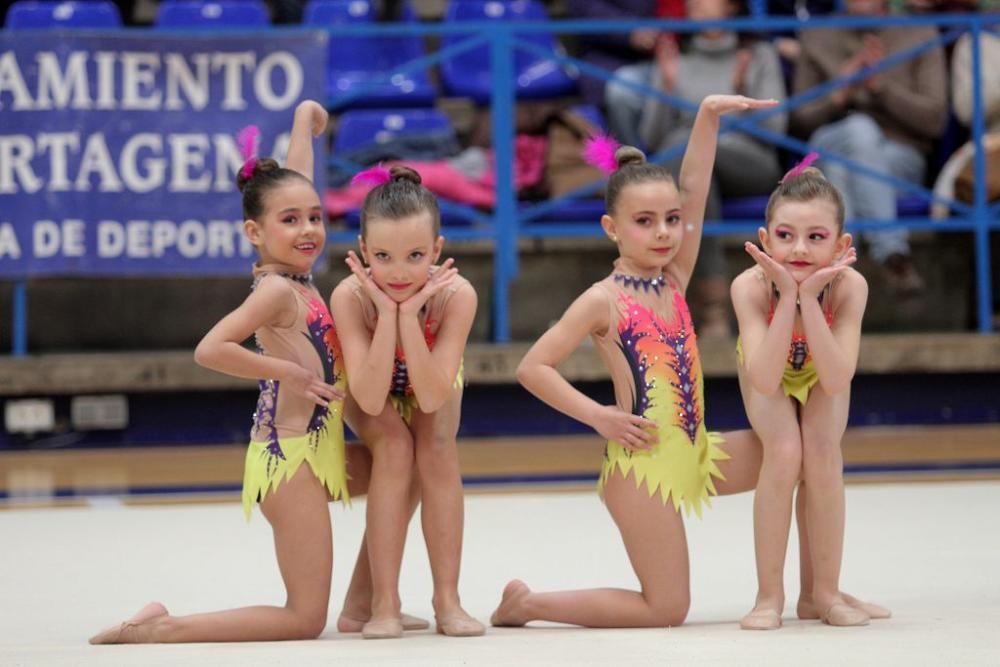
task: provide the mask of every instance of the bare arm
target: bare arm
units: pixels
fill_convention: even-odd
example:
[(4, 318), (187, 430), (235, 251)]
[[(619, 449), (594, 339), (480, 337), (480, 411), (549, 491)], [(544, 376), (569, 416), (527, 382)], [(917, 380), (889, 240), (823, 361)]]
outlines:
[(762, 282), (756, 270), (749, 270), (737, 277), (731, 287), (731, 294), (737, 318), (741, 345), (743, 353), (743, 367), (754, 389), (766, 396), (776, 393), (780, 386), (794, 327), (796, 290), (786, 290), (779, 299), (772, 321), (768, 325), (769, 298), (767, 285)]
[(576, 389), (558, 372), (557, 367), (564, 362), (589, 334), (606, 330), (612, 325), (609, 321), (607, 295), (598, 287), (592, 287), (571, 304), (560, 320), (533, 345), (518, 366), (517, 377), (520, 383), (534, 395), (552, 407), (593, 428), (607, 439), (614, 440), (631, 449), (645, 449), (656, 442), (656, 436), (645, 429), (655, 428), (655, 422), (623, 411), (616, 406), (603, 406)]
[(297, 307), (294, 294), (280, 277), (265, 277), (241, 305), (217, 323), (202, 339), (195, 350), (194, 359), (201, 366), (237, 377), (253, 379), (272, 379), (280, 381), (297, 393), (321, 405), (326, 405), (328, 401), (344, 398), (312, 372), (291, 361), (255, 353), (243, 347), (241, 343), (251, 336), (257, 329), (267, 325), (288, 326), (294, 322)]
[(397, 317), (395, 308), (380, 309), (375, 331), (370, 333), (364, 323), (362, 306), (349, 283), (343, 280), (330, 296), (331, 312), (337, 327), (346, 368), (350, 393), (365, 413), (377, 416), (383, 411), (391, 385), (395, 356)]
[(710, 95), (702, 101), (693, 126), (680, 171), (678, 186), (682, 203), (681, 221), (685, 226), (685, 234), (679, 251), (672, 264), (672, 275), (680, 282), (682, 290), (686, 290), (697, 259), (702, 233), (704, 216), (714, 165), (721, 115), (730, 112), (767, 108), (777, 105), (777, 100), (758, 100), (738, 95)]
[(838, 299), (833, 326), (828, 326), (818, 298), (803, 295), (801, 308), (803, 325), (809, 344), (809, 349), (818, 374), (820, 385), (828, 395), (834, 395), (848, 388), (856, 370), (860, 344), (861, 324), (868, 296), (868, 286), (861, 274), (851, 270), (845, 270), (837, 287)]
[(292, 130), (290, 136), (286, 167), (303, 175), (311, 182), (314, 176), (314, 165), (313, 138), (322, 135), (325, 130), (328, 118), (328, 112), (318, 102), (307, 100), (300, 103), (295, 110)]
[(477, 308), (477, 296), (473, 287), (466, 283), (451, 296), (441, 317), (441, 323), (433, 350), (428, 348), (417, 314), (401, 308), (399, 323), (400, 340), (407, 362), (407, 370), (420, 410), (428, 414), (437, 411), (451, 396)]

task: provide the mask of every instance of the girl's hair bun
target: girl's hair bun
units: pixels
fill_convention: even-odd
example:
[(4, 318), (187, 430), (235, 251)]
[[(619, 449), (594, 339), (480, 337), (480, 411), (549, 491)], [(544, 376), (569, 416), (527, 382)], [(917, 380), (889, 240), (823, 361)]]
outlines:
[(620, 170), (629, 165), (640, 165), (646, 163), (646, 156), (642, 151), (635, 147), (626, 145), (618, 148), (615, 153), (615, 159)]
[(402, 181), (407, 181), (419, 186), (422, 182), (422, 179), (419, 173), (413, 169), (409, 167), (401, 165), (397, 165), (390, 168), (390, 172), (393, 182)]
[(247, 170), (241, 168), (237, 175), (237, 186), (240, 192), (243, 193), (248, 184), (256, 178), (262, 176), (273, 173), (279, 170), (280, 166), (277, 161), (271, 158), (255, 158), (255, 162), (249, 174), (246, 173)]

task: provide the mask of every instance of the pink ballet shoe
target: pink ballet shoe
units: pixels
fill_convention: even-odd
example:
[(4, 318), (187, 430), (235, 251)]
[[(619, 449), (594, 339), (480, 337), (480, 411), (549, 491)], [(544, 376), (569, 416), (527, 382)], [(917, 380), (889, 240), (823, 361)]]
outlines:
[(435, 616), (437, 633), (452, 637), (466, 637), (481, 636), (485, 634), (485, 626), (477, 620), (464, 614), (456, 614), (443, 618)]
[(128, 620), (117, 625), (106, 628), (89, 639), (89, 643), (93, 645), (108, 644), (147, 643), (139, 637), (137, 631), (140, 626), (150, 621), (168, 614), (166, 607), (160, 602), (150, 602)]
[(402, 637), (403, 631), (403, 625), (400, 617), (372, 620), (365, 623), (362, 630), (362, 637), (365, 639), (390, 639)]
[[(339, 632), (344, 633), (361, 633), (367, 620), (362, 620), (342, 614), (338, 617), (337, 627)], [(430, 623), (426, 620), (406, 613), (401, 613), (401, 622), (404, 631), (414, 631), (425, 630), (430, 627)]]
[(873, 620), (882, 620), (891, 618), (891, 610), (875, 603), (867, 602), (858, 600), (850, 605), (864, 612)]
[(429, 621), (406, 613), (401, 613), (401, 622), (404, 631), (415, 631), (428, 629), (430, 625)]
[(860, 609), (849, 605), (845, 603), (834, 603), (821, 617), (822, 622), (832, 626), (844, 627), (861, 626), (868, 625), (870, 621), (869, 615), (864, 611)]
[(748, 630), (775, 630), (782, 627), (782, 621), (781, 616), (777, 610), (766, 608), (754, 609), (743, 617), (740, 622), (741, 629)]

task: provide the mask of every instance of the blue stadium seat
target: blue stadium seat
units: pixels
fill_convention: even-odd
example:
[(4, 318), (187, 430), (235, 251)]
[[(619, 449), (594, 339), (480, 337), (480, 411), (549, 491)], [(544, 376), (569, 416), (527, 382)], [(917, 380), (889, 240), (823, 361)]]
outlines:
[[(360, 109), (348, 111), (339, 116), (336, 136), (334, 142), (331, 160), (331, 182), (347, 181), (341, 167), (336, 161), (338, 157), (351, 159), (379, 154), (379, 147), (398, 140), (409, 149), (429, 148), (433, 145), (446, 147), (451, 145), (456, 153), (460, 147), (451, 120), (445, 113), (435, 109), (399, 109), (377, 110)], [(442, 211), (442, 226), (469, 226), (469, 220), (458, 214), (446, 212)], [(349, 227), (356, 228), (360, 222), (359, 211), (351, 211), (344, 217)], [(443, 206), (447, 207), (447, 202), (441, 198)], [(372, 161), (361, 158), (365, 164)]]
[(69, 1), (65, 2), (56, 2), (28, 0), (14, 3), (9, 8), (6, 19), (5, 28), (9, 30), (30, 29), (69, 28), (112, 28), (121, 26), (122, 22), (117, 6), (112, 3), (101, 0), (82, 2)]
[[(570, 76), (553, 61), (518, 49), (515, 54), (516, 97), (522, 99), (545, 99), (572, 94), (576, 89), (576, 79)], [(482, 46), (445, 61), (441, 65), (442, 82), (449, 95), (472, 98), (478, 104), (488, 103), (493, 88), (488, 47)], [(548, 17), (544, 7), (534, 0), (516, 0), (501, 3), (497, 0), (462, 0), (450, 3), (445, 15), (446, 21), (547, 21)], [(561, 50), (552, 34), (532, 33), (523, 36), (523, 40), (537, 45), (554, 54)], [(468, 35), (448, 35), (442, 39), (442, 48), (468, 39)]]
[[(348, 108), (371, 107), (416, 107), (433, 105), (437, 95), (426, 70), (405, 74), (395, 74), (385, 83), (344, 105), (336, 105), (336, 98), (355, 91), (395, 68), (425, 55), (421, 40), (419, 36), (362, 37), (331, 36), (329, 51), (327, 94), (330, 105)], [(306, 8), (303, 24), (320, 27), (356, 23), (371, 23), (375, 22), (374, 9), (370, 0), (312, 0)], [(406, 17), (412, 18), (412, 13), (407, 6)]]
[(591, 104), (577, 104), (570, 109), (581, 116), (593, 126), (602, 132), (608, 132), (608, 124), (601, 109), (595, 105)]
[(257, 0), (223, 0), (215, 2), (203, 2), (199, 0), (174, 0), (161, 3), (154, 26), (163, 29), (214, 30), (243, 29), (266, 26), (270, 24), (268, 12), (264, 3)]
[(351, 110), (339, 116), (336, 136), (333, 149), (335, 154), (345, 153), (372, 144), (383, 144), (406, 134), (427, 134), (431, 133), (454, 134), (454, 129), (448, 116), (439, 110), (431, 109), (400, 109), (398, 110)]

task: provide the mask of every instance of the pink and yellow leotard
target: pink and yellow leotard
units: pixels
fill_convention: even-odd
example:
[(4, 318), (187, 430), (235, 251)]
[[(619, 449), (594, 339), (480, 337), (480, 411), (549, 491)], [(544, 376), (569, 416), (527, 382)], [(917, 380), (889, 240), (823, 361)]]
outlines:
[(631, 452), (616, 441), (608, 441), (598, 488), (602, 492), (607, 481), (617, 468), (625, 476), (632, 472), (637, 487), (645, 483), (650, 496), (658, 492), (664, 505), (670, 498), (678, 511), (683, 504), (687, 513), (692, 509), (701, 517), (702, 503), (708, 504), (708, 497), (716, 493), (713, 478), (725, 479), (715, 462), (730, 458), (719, 446), (723, 440), (720, 434), (707, 432), (704, 422), (703, 378), (694, 330), (686, 300), (673, 283), (664, 276), (652, 280), (627, 276), (616, 271), (596, 285), (607, 294), (610, 326), (605, 335), (594, 335), (593, 340), (612, 377), (617, 405), (621, 409), (657, 422), (659, 442), (651, 450)]
[[(785, 396), (793, 398), (804, 406), (807, 401), (812, 390), (819, 381), (819, 377), (812, 359), (804, 333), (793, 332), (786, 363), (783, 371), (781, 385)], [(825, 301), (823, 310), (828, 326), (832, 326), (833, 316), (829, 285), (820, 295), (821, 304)], [(768, 325), (773, 320), (776, 298), (773, 286), (769, 302)], [(738, 338), (736, 349), (739, 362), (742, 366), (744, 362), (741, 340)]]
[[(414, 409), (418, 406), (409, 377), (405, 356), (401, 348), (397, 346), (389, 395), (389, 400), (406, 423), (410, 423)], [(464, 285), (469, 284), (463, 276), (457, 276), (450, 287), (439, 292), (430, 298), (424, 306), (419, 316), (428, 348), (433, 349), (446, 307), (452, 295)], [(344, 279), (361, 306), (365, 326), (370, 332), (374, 332), (378, 319), (378, 312), (374, 303), (367, 295), (357, 277), (352, 275)], [(460, 366), (453, 385), (457, 390), (463, 386), (463, 365)], [(431, 271), (436, 271), (438, 267), (432, 267)]]
[[(348, 500), (343, 427), (343, 406), (341, 401), (331, 402), (328, 407), (322, 407), (302, 397), (282, 391), (278, 380), (262, 380), (245, 466), (242, 498), (245, 514), (249, 518), (253, 503), (261, 501), (284, 481), (292, 477), (303, 463), (308, 464), (315, 475), (326, 488), (331, 498)], [(258, 350), (261, 354), (288, 360), (307, 368), (343, 393), (347, 391), (346, 375), (335, 327), (327, 307), (308, 275), (296, 274), (288, 267), (271, 264), (254, 267), (254, 289), (263, 281), (281, 281), (295, 298), (298, 313), (288, 326), (269, 325), (255, 331)]]

